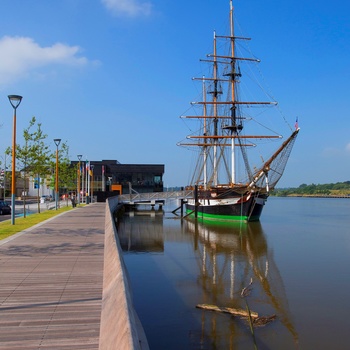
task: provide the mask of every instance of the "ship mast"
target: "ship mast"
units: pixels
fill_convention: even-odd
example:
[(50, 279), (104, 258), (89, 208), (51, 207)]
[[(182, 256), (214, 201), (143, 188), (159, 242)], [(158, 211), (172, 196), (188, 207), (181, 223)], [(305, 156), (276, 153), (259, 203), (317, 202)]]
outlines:
[[(217, 115), (218, 117), (217, 106), (218, 91), (217, 64), (217, 51), (216, 34), (214, 31), (214, 49), (213, 47), (214, 53), (213, 70), (214, 88), (212, 92), (213, 96), (213, 104), (214, 110), (213, 108), (214, 124), (214, 131), (213, 136), (218, 136), (218, 120)], [(218, 169), (217, 161), (218, 163), (217, 154), (217, 145), (218, 141), (217, 137), (214, 141), (213, 157), (214, 159), (214, 186), (218, 185)]]
[[(231, 47), (231, 58), (232, 56), (231, 65), (231, 98), (232, 102), (231, 113), (231, 117), (232, 125), (235, 126), (236, 122), (236, 116), (235, 93), (235, 55), (235, 46), (234, 33), (233, 10), (233, 5), (232, 0), (230, 0), (230, 25)], [(233, 137), (231, 140), (231, 181), (232, 185), (235, 184), (235, 140)], [(231, 134), (236, 133), (236, 129), (235, 131), (233, 127)]]
[[(203, 154), (203, 169), (204, 177), (203, 181), (205, 191), (207, 188), (207, 164), (208, 154), (207, 143), (207, 139), (204, 139)], [(207, 114), (207, 107), (206, 103), (204, 103), (203, 108), (204, 124), (204, 128), (203, 135), (206, 136), (207, 134), (207, 122), (206, 118)], [(202, 87), (203, 91), (203, 101), (206, 102), (206, 90), (205, 79), (203, 75)]]
[[(189, 143), (179, 143), (179, 145), (201, 147), (202, 151), (201, 157), (202, 167), (196, 169), (199, 173), (196, 182), (203, 181), (204, 190), (210, 187), (218, 187), (220, 170), (225, 171), (229, 182), (228, 186), (234, 187), (236, 183), (240, 181), (236, 167), (238, 150), (241, 150), (247, 174), (250, 181), (254, 180), (248, 161), (245, 147), (256, 146), (250, 141), (242, 143), (243, 140), (256, 139), (270, 139), (281, 138), (281, 135), (258, 135), (254, 134), (242, 135), (243, 125), (243, 117), (241, 113), (241, 106), (276, 105), (276, 102), (266, 101), (241, 101), (237, 95), (237, 89), (241, 75), (239, 61), (254, 62), (260, 62), (257, 58), (236, 57), (236, 40), (250, 40), (250, 38), (235, 36), (233, 0), (230, 0), (230, 30), (228, 35), (217, 35), (215, 31), (213, 37), (213, 53), (207, 55), (207, 59), (200, 59), (204, 62), (210, 63), (212, 68), (212, 77), (193, 78), (193, 80), (202, 80), (203, 101), (190, 102), (194, 105), (203, 105), (202, 115), (191, 115), (182, 117), (201, 119), (204, 123), (202, 133), (187, 136), (187, 139), (196, 140)], [(220, 43), (221, 38), (229, 45), (228, 52), (221, 54)], [(224, 157), (224, 147), (230, 148), (229, 160)], [(227, 100), (221, 100), (218, 96), (228, 93)], [(222, 83), (227, 89), (222, 90)], [(207, 94), (212, 96), (207, 98)]]

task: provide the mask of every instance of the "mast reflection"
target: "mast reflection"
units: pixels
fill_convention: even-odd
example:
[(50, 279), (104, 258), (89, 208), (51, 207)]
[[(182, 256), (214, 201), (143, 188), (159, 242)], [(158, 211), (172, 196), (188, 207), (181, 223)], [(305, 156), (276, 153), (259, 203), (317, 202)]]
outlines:
[[(220, 348), (230, 349), (243, 348), (251, 342), (248, 322), (226, 314), (205, 310), (195, 309), (197, 304), (207, 304), (238, 309), (246, 309), (246, 300), (250, 309), (262, 316), (277, 315), (276, 321), (259, 330), (259, 340), (274, 344), (272, 348), (297, 348), (298, 336), (292, 321), (283, 280), (274, 259), (272, 250), (269, 246), (262, 225), (258, 222), (225, 225), (203, 224), (199, 221), (175, 219), (169, 212), (150, 210), (138, 210), (127, 214), (119, 223), (118, 234), (124, 254), (128, 255), (130, 262), (133, 254), (138, 254), (137, 262), (147, 267), (151, 266), (151, 275), (145, 275), (147, 269), (142, 269), (142, 279), (146, 279), (150, 289), (149, 294), (158, 293), (160, 284), (168, 283), (164, 290), (171, 290), (172, 297), (177, 296), (177, 300), (168, 300), (169, 296), (157, 294), (156, 303), (168, 309), (169, 303), (184, 304), (188, 309), (181, 311), (189, 317), (175, 322), (186, 323), (187, 331), (194, 349), (199, 343), (205, 348)], [(249, 285), (252, 280), (250, 295), (244, 298), (241, 295), (242, 289)], [(147, 260), (147, 254), (141, 259), (139, 253), (146, 253), (157, 254), (157, 259)], [(139, 305), (149, 302), (140, 291)], [(141, 267), (131, 264), (136, 269), (135, 278), (141, 278), (137, 271)], [(147, 322), (153, 324), (152, 315), (147, 314)], [(151, 312), (155, 312), (154, 304)]]
[[(250, 309), (259, 313), (259, 316), (265, 316), (276, 315), (297, 345), (298, 341), (298, 335), (292, 323), (286, 294), (282, 278), (268, 246), (267, 241), (260, 222), (229, 224), (201, 224), (200, 221), (183, 220), (183, 232), (193, 235), (193, 246), (200, 258), (196, 261), (200, 262), (198, 279), (198, 283), (202, 285), (203, 294), (201, 303), (242, 309), (246, 308), (245, 302), (241, 295), (242, 290), (252, 282), (250, 295), (246, 298)], [(203, 311), (203, 317), (211, 318), (212, 325), (215, 325), (216, 313)]]

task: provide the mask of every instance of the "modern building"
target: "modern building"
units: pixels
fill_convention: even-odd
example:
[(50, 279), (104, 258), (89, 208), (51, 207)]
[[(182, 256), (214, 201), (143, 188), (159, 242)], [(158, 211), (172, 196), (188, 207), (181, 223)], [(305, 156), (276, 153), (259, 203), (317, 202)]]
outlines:
[[(163, 192), (163, 186), (164, 164), (122, 164), (116, 160), (103, 160), (101, 161), (81, 161), (81, 183), (85, 182), (85, 185), (82, 185), (81, 188), (86, 188), (86, 181), (90, 181), (90, 185), (95, 195), (103, 197), (103, 192), (106, 197), (116, 194), (116, 190), (120, 194), (125, 194), (130, 192), (131, 190), (139, 193), (156, 192)], [(77, 166), (78, 161), (73, 161), (71, 164)], [(87, 171), (89, 171), (90, 179), (89, 179)]]
[[(131, 191), (140, 193), (155, 192), (163, 192), (163, 186), (164, 164), (122, 164), (116, 160), (103, 160), (101, 161), (81, 161), (79, 185), (82, 198), (89, 194), (97, 197), (100, 202), (106, 198), (118, 194), (125, 194)], [(23, 188), (26, 188), (26, 196), (33, 197), (46, 195), (50, 195), (54, 196), (54, 191), (52, 177), (52, 173), (39, 179), (28, 176), (26, 180), (26, 185), (24, 186), (23, 179), (18, 179), (16, 183), (16, 196), (24, 196)], [(67, 194), (73, 192), (76, 194), (78, 183), (78, 171), (74, 183), (74, 191), (60, 188), (60, 195)], [(72, 166), (78, 167), (78, 161), (71, 161)]]

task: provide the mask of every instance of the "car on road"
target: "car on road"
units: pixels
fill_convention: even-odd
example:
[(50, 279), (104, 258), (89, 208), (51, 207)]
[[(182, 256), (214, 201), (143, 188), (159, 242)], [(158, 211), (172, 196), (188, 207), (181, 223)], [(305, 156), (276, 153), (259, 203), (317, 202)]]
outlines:
[(11, 214), (11, 208), (9, 204), (5, 201), (0, 201), (0, 215)]
[(40, 198), (40, 202), (43, 203), (47, 202), (48, 201), (52, 201), (52, 196), (50, 195), (42, 195)]

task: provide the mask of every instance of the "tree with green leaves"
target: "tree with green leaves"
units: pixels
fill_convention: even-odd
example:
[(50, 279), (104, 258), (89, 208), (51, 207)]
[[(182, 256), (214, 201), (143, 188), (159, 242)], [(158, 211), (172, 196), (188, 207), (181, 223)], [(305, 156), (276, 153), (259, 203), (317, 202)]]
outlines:
[[(59, 184), (58, 188), (67, 196), (70, 191), (74, 191), (76, 188), (76, 178), (77, 168), (72, 166), (69, 158), (69, 147), (67, 142), (63, 142), (59, 148), (58, 153), (58, 158), (59, 162), (58, 166), (59, 180)], [(56, 153), (54, 152), (51, 156), (51, 167), (55, 169), (56, 163), (55, 165), (56, 159)], [(55, 183), (56, 179), (55, 176), (52, 176), (50, 182), (50, 187), (55, 188)]]
[(24, 172), (25, 176), (29, 175), (32, 177), (37, 179), (38, 186), (37, 187), (38, 213), (40, 213), (40, 186), (45, 181), (40, 179), (45, 179), (48, 173), (52, 172), (52, 168), (50, 168), (50, 164), (51, 154), (48, 146), (45, 142), (47, 135), (42, 131), (41, 124), (37, 122), (35, 117), (33, 116), (27, 129), (25, 129), (23, 134), (25, 142), (24, 146), (17, 145), (16, 158), (20, 160), (25, 169)]
[(31, 126), (28, 127), (28, 128), (24, 130), (23, 134), (25, 141), (25, 142), (24, 146), (17, 145), (16, 148), (16, 157), (19, 163), (20, 163), (20, 167), (23, 169), (23, 172), (19, 172), (19, 174), (22, 178), (23, 188), (22, 194), (23, 192), (23, 213), (25, 218), (26, 216), (26, 208), (27, 186), (27, 169), (29, 158), (28, 140), (29, 140), (30, 130)]

